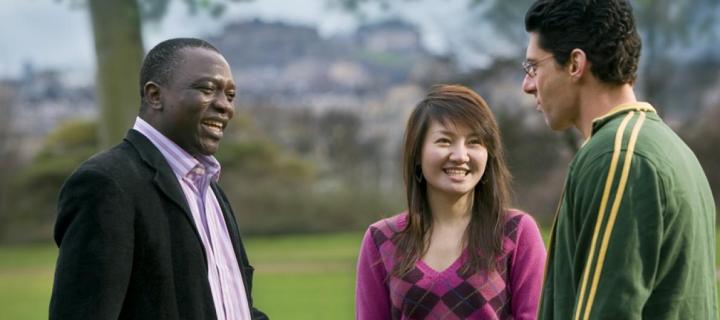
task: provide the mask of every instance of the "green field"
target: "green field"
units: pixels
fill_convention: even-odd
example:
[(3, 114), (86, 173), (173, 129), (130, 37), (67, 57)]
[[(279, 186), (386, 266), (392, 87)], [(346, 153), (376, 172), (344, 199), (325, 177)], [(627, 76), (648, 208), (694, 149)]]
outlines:
[[(246, 245), (253, 264), (256, 268), (254, 288), (255, 304), (270, 315), (272, 319), (354, 319), (353, 299), (354, 295), (354, 273), (356, 257), (362, 235), (358, 233), (344, 234), (268, 237), (255, 237), (246, 240)], [(47, 319), (47, 309), (52, 282), (54, 265), (57, 252), (55, 247), (49, 244), (42, 245), (7, 247), (0, 247), (0, 307), (3, 319)]]
[[(361, 233), (346, 234), (269, 237), (254, 237), (246, 240), (246, 246), (253, 265), (256, 269), (254, 281), (254, 294), (255, 304), (274, 319), (354, 319), (354, 273), (356, 257), (362, 237)], [(7, 247), (0, 247), (0, 307), (2, 319), (48, 319), (47, 311), (57, 250), (53, 245), (42, 245)]]

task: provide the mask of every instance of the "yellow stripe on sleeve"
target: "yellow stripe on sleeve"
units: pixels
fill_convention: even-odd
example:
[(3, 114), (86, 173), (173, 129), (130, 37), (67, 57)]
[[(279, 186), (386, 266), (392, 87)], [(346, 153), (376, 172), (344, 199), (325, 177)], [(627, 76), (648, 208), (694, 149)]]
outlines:
[(608, 200), (622, 147), (623, 134), (628, 123), (634, 114), (634, 112), (629, 112), (622, 121), (616, 132), (614, 148), (608, 173), (600, 205), (597, 216), (589, 253), (584, 270), (580, 290), (580, 295), (577, 302), (574, 319), (577, 320), (579, 319), (584, 301), (587, 284), (596, 248), (598, 235), (604, 218)]
[(604, 235), (592, 283), (586, 309), (583, 317), (585, 320), (589, 319), (590, 311), (591, 311), (603, 265), (607, 251), (609, 241), (614, 225), (627, 182), (631, 163), (638, 135), (646, 116), (645, 112), (641, 112), (640, 117), (634, 125), (630, 138), (623, 166), (623, 169), (614, 201)]

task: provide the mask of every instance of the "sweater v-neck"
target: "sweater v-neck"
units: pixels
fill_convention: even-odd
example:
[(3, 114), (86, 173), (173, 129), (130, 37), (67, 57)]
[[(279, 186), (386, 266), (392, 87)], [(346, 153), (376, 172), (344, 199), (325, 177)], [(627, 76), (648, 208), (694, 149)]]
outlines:
[(455, 260), (455, 261), (443, 270), (437, 270), (432, 267), (426, 263), (423, 259), (419, 259), (417, 263), (417, 267), (424, 273), (428, 276), (433, 277), (439, 277), (444, 275), (449, 274), (453, 275), (462, 265), (466, 259), (467, 255), (467, 248), (464, 248), (461, 253)]

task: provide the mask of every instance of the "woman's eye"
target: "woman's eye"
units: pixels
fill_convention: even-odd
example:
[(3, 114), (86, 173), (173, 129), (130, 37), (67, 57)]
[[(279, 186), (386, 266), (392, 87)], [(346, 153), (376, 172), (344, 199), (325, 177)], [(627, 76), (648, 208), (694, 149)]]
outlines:
[(436, 140), (436, 143), (441, 144), (450, 144), (450, 140), (445, 138), (441, 138)]

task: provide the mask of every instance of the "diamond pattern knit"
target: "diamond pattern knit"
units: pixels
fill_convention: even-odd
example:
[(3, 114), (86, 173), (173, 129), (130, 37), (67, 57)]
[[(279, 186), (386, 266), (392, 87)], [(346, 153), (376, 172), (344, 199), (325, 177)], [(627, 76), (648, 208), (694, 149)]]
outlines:
[[(408, 214), (402, 214), (374, 223), (368, 230), (363, 250), (377, 249), (376, 254), (370, 254), (365, 257), (376, 257), (368, 261), (377, 274), (385, 275), (384, 285), (390, 300), (390, 319), (512, 319), (513, 310), (511, 306), (512, 289), (508, 286), (512, 281), (510, 272), (518, 239), (518, 229), (523, 219), (538, 232), (533, 220), (527, 215), (519, 211), (510, 211), (507, 216), (503, 241), (504, 251), (502, 256), (498, 258), (498, 268), (493, 271), (478, 270), (464, 274), (460, 270), (469, 257), (466, 249), (457, 260), (445, 270), (439, 271), (433, 269), (422, 261), (418, 261), (410, 272), (401, 278), (387, 276), (391, 271), (396, 262), (396, 246), (393, 240), (395, 234), (404, 228)], [(533, 285), (537, 287), (533, 298), (536, 304), (544, 260), (544, 249), (540, 240), (540, 263), (530, 266), (538, 276), (532, 278)], [(375, 320), (376, 316), (363, 316), (361, 310), (358, 310), (358, 318)], [(361, 305), (360, 298), (358, 308), (372, 308), (372, 305)], [(359, 274), (358, 281), (361, 281), (362, 266), (359, 265)], [(365, 261), (361, 254), (361, 264)], [(365, 296), (358, 292), (358, 297)], [(362, 287), (359, 282), (358, 291)]]

